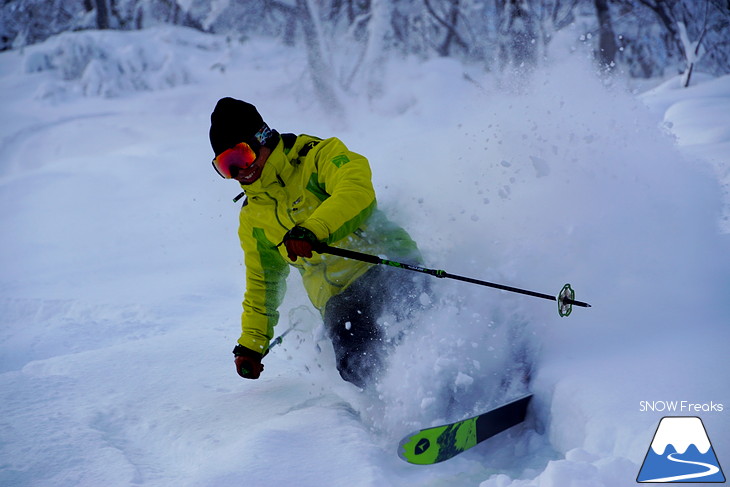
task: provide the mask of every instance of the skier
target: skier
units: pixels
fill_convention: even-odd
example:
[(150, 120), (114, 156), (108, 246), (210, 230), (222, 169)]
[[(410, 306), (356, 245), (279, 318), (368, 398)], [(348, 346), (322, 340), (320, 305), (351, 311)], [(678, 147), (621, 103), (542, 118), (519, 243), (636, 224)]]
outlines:
[(408, 263), (421, 264), (421, 256), (416, 244), (404, 229), (389, 221), (377, 207), (368, 159), (351, 151), (337, 138), (322, 139), (308, 135), (280, 134), (265, 123), (254, 105), (228, 97), (218, 101), (211, 116), (210, 140), (215, 156), (213, 166), (222, 177), (238, 181), (246, 194), (239, 220), (239, 237), (244, 253), (246, 280), (242, 318), (242, 333), (233, 351), (237, 373), (246, 379), (257, 379), (265, 367), (262, 363), (279, 318), (278, 308), (282, 301), (290, 266), (298, 269), (311, 302), (321, 312), (327, 334), (333, 344), (337, 368), (342, 378), (365, 389), (381, 370), (386, 343), (384, 330), (378, 320), (387, 311), (401, 320), (428, 303), (426, 279), (358, 261), (316, 252), (318, 243), (332, 244), (343, 248), (382, 255)]

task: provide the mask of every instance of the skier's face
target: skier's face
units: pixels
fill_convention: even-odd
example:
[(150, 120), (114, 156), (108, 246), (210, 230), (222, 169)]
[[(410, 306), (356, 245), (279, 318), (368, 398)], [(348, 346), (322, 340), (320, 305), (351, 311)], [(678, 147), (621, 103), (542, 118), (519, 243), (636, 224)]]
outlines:
[(245, 169), (234, 166), (231, 167), (231, 177), (236, 180), (242, 185), (250, 185), (259, 179), (261, 175), (266, 162), (271, 152), (269, 148), (265, 147), (261, 147), (255, 160)]

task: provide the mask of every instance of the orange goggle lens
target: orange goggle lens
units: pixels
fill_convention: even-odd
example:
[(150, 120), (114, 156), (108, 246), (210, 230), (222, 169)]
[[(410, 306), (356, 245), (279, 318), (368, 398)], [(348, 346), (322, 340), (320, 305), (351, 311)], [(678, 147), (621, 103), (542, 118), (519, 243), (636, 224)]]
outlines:
[(244, 170), (250, 167), (257, 158), (256, 154), (249, 144), (242, 142), (218, 155), (212, 162), (213, 166), (218, 173), (224, 178), (230, 179), (240, 170)]

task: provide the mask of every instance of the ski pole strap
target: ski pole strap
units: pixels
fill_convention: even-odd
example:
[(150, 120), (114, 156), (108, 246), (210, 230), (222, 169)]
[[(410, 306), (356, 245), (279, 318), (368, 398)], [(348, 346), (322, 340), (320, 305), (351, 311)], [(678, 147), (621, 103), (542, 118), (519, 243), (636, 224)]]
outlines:
[(569, 284), (565, 285), (557, 296), (537, 292), (476, 279), (449, 273), (442, 270), (431, 269), (414, 265), (384, 259), (377, 256), (331, 246), (320, 242), (312, 248), (316, 252), (329, 254), (377, 265), (383, 265), (428, 274), (440, 278), (447, 278), (507, 291), (558, 302), (558, 309), (560, 316), (568, 316), (572, 310), (572, 306), (591, 307), (588, 303), (574, 300), (575, 294)]

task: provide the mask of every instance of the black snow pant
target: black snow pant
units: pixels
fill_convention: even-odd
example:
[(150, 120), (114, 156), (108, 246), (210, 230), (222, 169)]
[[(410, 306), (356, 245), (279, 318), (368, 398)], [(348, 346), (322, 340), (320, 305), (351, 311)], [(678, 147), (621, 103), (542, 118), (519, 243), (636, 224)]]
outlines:
[(386, 313), (393, 315), (397, 321), (407, 319), (417, 310), (425, 308), (429, 301), (430, 290), (425, 275), (386, 267), (374, 266), (354, 282), (343, 292), (330, 298), (325, 308), (324, 323), (327, 333), (333, 344), (338, 370), (343, 379), (361, 388), (365, 389), (382, 372), (384, 356), (386, 351), (386, 334), (378, 320)]

